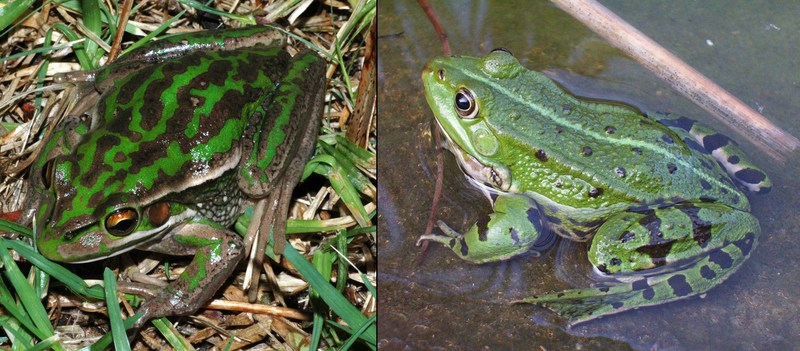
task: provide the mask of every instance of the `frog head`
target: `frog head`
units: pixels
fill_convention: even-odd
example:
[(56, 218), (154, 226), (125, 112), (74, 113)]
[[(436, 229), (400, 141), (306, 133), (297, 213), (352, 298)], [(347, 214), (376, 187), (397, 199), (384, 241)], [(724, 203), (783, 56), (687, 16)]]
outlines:
[[(237, 164), (239, 156), (238, 147), (233, 147), (231, 153), (218, 153), (211, 155), (197, 150), (194, 139), (177, 137), (171, 133), (160, 131), (150, 140), (151, 135), (132, 131), (113, 131), (92, 124), (103, 124), (101, 119), (87, 117), (72, 126), (65, 127), (63, 122), (48, 142), (39, 158), (31, 168), (32, 188), (31, 193), (37, 204), (35, 230), (37, 247), (46, 258), (62, 262), (87, 262), (122, 253), (160, 239), (174, 228), (195, 215), (196, 210), (185, 205), (178, 193), (216, 178)], [(177, 132), (183, 134), (183, 129), (176, 128)]]
[[(148, 196), (142, 197), (137, 196), (137, 189), (122, 190), (111, 186), (102, 186), (102, 190), (89, 192), (94, 186), (87, 176), (81, 176), (80, 164), (74, 154), (58, 156), (46, 161), (39, 170), (37, 191), (40, 195), (35, 227), (37, 247), (46, 258), (62, 262), (88, 262), (127, 251), (146, 241), (159, 238), (192, 212), (178, 204)], [(104, 166), (91, 165), (100, 169)], [(95, 179), (95, 184), (103, 179)]]
[(422, 75), (427, 100), (433, 111), (437, 122), (447, 139), (451, 148), (463, 170), (473, 179), (490, 187), (504, 192), (513, 191), (515, 186), (508, 165), (508, 145), (501, 141), (502, 131), (498, 129), (497, 118), (514, 118), (502, 111), (508, 111), (497, 103), (492, 85), (512, 80), (525, 70), (507, 50), (497, 49), (484, 57), (442, 57), (431, 60), (426, 66)]

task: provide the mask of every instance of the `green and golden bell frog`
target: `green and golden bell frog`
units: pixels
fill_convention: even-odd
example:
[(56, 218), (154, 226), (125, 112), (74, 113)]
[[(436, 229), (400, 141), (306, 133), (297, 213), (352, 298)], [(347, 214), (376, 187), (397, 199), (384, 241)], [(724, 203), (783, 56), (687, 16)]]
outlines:
[(427, 64), (422, 75), (427, 100), (461, 167), (470, 179), (490, 190), (494, 212), (462, 234), (439, 222), (443, 235), (427, 235), (420, 239), (443, 243), (463, 259), (476, 263), (509, 259), (543, 244), (549, 231), (575, 241), (591, 240), (588, 258), (597, 271), (605, 276), (626, 277), (607, 283), (529, 298), (522, 301), (544, 305), (576, 323), (637, 307), (658, 304), (706, 292), (730, 276), (748, 256), (756, 244), (760, 231), (758, 221), (751, 215), (749, 201), (740, 188), (761, 194), (771, 189), (769, 180), (729, 139), (685, 117), (658, 113), (647, 115), (627, 106), (579, 99), (560, 88), (545, 75), (525, 69), (507, 50), (498, 49), (483, 57), (461, 57), (435, 58)]
[[(229, 228), (240, 215), (248, 200), (266, 198), (288, 204), (292, 190), (313, 151), (320, 125), (325, 93), (324, 60), (308, 50), (291, 57), (274, 39), (274, 30), (253, 27), (235, 30), (222, 30), (173, 36), (132, 52), (109, 66), (85, 76), (95, 78), (81, 85), (88, 87), (83, 109), (64, 118), (46, 141), (41, 154), (32, 166), (31, 212), (24, 217), (30, 221), (35, 212), (35, 237), (38, 250), (47, 258), (62, 262), (87, 262), (100, 260), (135, 248), (172, 255), (194, 255), (193, 260), (179, 277), (145, 301), (138, 311), (144, 313), (139, 324), (153, 317), (194, 313), (220, 288), (243, 256), (243, 239)], [(274, 206), (285, 211), (272, 216), (276, 231), (284, 229), (287, 205)]]

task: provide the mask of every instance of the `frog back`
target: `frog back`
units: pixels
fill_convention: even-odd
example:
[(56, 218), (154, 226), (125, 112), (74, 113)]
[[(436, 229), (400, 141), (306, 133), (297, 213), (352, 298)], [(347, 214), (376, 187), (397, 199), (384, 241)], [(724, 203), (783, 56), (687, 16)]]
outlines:
[(192, 53), (179, 60), (171, 60), (143, 67), (127, 75), (109, 74), (114, 83), (100, 82), (109, 88), (103, 93), (89, 131), (70, 153), (55, 158), (54, 166), (58, 175), (55, 206), (61, 218), (53, 218), (54, 225), (70, 228), (84, 225), (102, 217), (114, 208), (142, 205), (188, 189), (220, 176), (238, 165), (241, 152), (240, 143), (252, 111), (248, 106), (257, 104), (270, 95), (290, 61), (290, 56), (279, 48), (269, 49), (260, 48), (229, 51)]
[[(515, 78), (514, 86), (535, 88), (531, 89), (504, 89), (493, 96), (493, 105), (510, 107), (506, 113), (494, 114), (487, 117), (504, 150), (503, 158), (507, 160), (517, 191), (535, 193), (558, 204), (578, 208), (606, 208), (656, 204), (662, 202), (678, 202), (691, 199), (699, 199), (720, 201), (737, 208), (748, 209), (749, 205), (745, 196), (740, 192), (720, 165), (686, 131), (668, 127), (658, 121), (662, 116), (648, 116), (627, 105), (595, 102), (577, 98), (566, 92), (541, 73), (526, 70)], [(514, 162), (515, 158), (525, 162)]]

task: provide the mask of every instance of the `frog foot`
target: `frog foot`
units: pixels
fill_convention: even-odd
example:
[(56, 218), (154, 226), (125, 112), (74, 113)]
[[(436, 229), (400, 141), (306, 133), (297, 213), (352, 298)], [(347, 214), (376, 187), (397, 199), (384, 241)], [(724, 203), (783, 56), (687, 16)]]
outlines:
[(436, 223), (444, 235), (433, 234), (421, 236), (416, 245), (420, 245), (424, 241), (432, 241), (440, 243), (448, 247), (462, 259), (475, 263), (481, 263), (504, 260), (521, 254), (530, 252), (538, 256), (540, 251), (546, 250), (555, 241), (555, 235), (545, 227), (538, 207), (530, 198), (520, 195), (503, 194), (498, 196), (493, 205), (495, 212), (490, 214), (488, 221), (481, 221), (471, 226), (466, 233), (459, 233), (440, 220)]

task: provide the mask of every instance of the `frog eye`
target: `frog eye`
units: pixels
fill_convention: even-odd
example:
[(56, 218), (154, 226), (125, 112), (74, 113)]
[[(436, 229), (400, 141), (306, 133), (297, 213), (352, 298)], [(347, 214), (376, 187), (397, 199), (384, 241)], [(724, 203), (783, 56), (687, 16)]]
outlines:
[(498, 52), (506, 53), (507, 54), (513, 56), (512, 52), (509, 50), (505, 48), (500, 47), (492, 50), (491, 53)]
[(106, 230), (109, 234), (116, 236), (126, 236), (132, 233), (138, 225), (139, 219), (139, 213), (133, 208), (123, 208), (115, 211), (107, 216), (105, 222), (104, 222)]
[(456, 110), (460, 117), (467, 119), (474, 119), (478, 112), (478, 108), (473, 93), (469, 89), (465, 88), (460, 88), (455, 96), (455, 106)]

